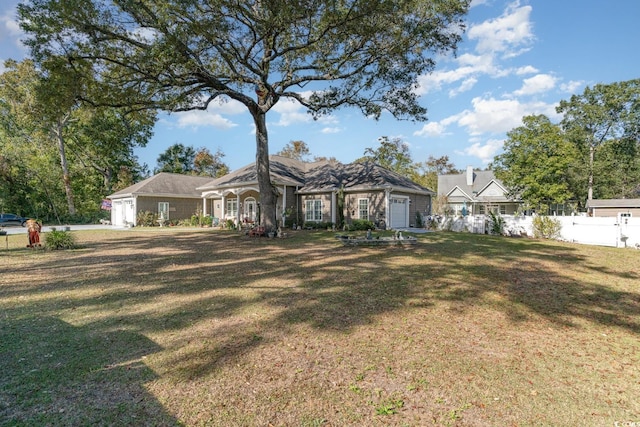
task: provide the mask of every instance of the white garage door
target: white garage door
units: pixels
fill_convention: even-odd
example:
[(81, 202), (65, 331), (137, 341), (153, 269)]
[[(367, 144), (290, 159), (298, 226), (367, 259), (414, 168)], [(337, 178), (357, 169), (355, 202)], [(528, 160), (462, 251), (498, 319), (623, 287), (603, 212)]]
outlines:
[(408, 227), (408, 199), (402, 198), (390, 198), (390, 208), (391, 214), (390, 227), (395, 229), (398, 228), (404, 228)]

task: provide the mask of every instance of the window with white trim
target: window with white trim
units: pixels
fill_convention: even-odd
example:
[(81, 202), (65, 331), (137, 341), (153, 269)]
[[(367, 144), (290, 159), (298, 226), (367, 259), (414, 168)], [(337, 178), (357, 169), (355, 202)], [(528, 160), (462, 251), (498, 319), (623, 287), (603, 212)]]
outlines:
[(306, 206), (305, 213), (305, 221), (322, 222), (322, 200), (306, 200), (305, 205)]
[(369, 220), (369, 199), (358, 199), (358, 218), (364, 220)]
[(158, 202), (158, 217), (163, 219), (164, 220), (169, 220), (169, 202)]
[(238, 205), (237, 198), (232, 198), (234, 199), (227, 199), (226, 202), (226, 207), (225, 216), (230, 217), (236, 217), (238, 212)]

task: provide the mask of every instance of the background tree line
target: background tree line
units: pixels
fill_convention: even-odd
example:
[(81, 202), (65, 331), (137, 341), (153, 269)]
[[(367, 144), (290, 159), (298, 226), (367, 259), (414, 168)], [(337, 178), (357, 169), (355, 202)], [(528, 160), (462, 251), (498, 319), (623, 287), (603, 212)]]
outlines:
[[(139, 110), (123, 107), (97, 107), (80, 101), (82, 91), (93, 84), (89, 77), (81, 82), (65, 80), (65, 73), (42, 72), (31, 60), (19, 62), (9, 60), (5, 65), (6, 70), (0, 77), (0, 210), (39, 218), (47, 222), (90, 221), (105, 215), (100, 209), (100, 201), (107, 195), (149, 176), (148, 166), (140, 164), (133, 153), (133, 148), (145, 146), (152, 134), (155, 116), (152, 110)], [(582, 208), (589, 198), (631, 198), (640, 196), (640, 79), (585, 88), (584, 92), (560, 103), (557, 109), (563, 119), (557, 124), (544, 115), (523, 117), (523, 125), (508, 132), (503, 151), (489, 166), (508, 188), (512, 196), (520, 198), (532, 207), (542, 208), (548, 204), (572, 202)], [(437, 192), (437, 175), (460, 172), (447, 156), (429, 157), (420, 163), (413, 160), (407, 143), (398, 138), (385, 137), (379, 138), (379, 146), (366, 149), (359, 161), (373, 161)], [(197, 149), (177, 142), (159, 156), (153, 173), (168, 172), (217, 177), (230, 172), (220, 148), (213, 154), (205, 146)], [(337, 160), (311, 156), (309, 148), (303, 141), (291, 141), (277, 154), (301, 160)]]
[(560, 123), (553, 123), (544, 115), (527, 116), (523, 118), (523, 125), (508, 132), (504, 147), (504, 152), (495, 158), (492, 167), (497, 177), (507, 185), (513, 197), (519, 197), (532, 207), (543, 209), (551, 203), (574, 203), (579, 210), (591, 199), (632, 198), (640, 197), (640, 79), (601, 85), (586, 88), (583, 93), (560, 102), (556, 111), (563, 115)]
[[(131, 185), (149, 176), (149, 166), (140, 163), (132, 151), (137, 147), (144, 147), (152, 135), (156, 115), (150, 110), (134, 111), (126, 108), (96, 107), (80, 101), (80, 94), (92, 81), (64, 81), (64, 74), (48, 73), (40, 70), (31, 59), (20, 62), (10, 60), (5, 62), (5, 72), (0, 75), (0, 211), (38, 218), (47, 222), (91, 222), (109, 214), (100, 209), (102, 199), (107, 195)], [(215, 177), (228, 173), (228, 168), (222, 160), (224, 154), (219, 150), (214, 154), (204, 147), (197, 149), (176, 142), (159, 156), (153, 173), (161, 171)]]

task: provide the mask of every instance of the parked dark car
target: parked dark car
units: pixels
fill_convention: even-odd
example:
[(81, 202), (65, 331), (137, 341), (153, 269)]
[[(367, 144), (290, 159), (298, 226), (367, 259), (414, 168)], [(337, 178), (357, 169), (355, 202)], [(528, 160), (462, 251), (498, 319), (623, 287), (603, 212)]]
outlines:
[(21, 217), (17, 215), (13, 214), (6, 213), (6, 214), (2, 213), (4, 214), (0, 214), (0, 226), (6, 226), (10, 225), (21, 226), (25, 226), (25, 224), (28, 219), (28, 218)]

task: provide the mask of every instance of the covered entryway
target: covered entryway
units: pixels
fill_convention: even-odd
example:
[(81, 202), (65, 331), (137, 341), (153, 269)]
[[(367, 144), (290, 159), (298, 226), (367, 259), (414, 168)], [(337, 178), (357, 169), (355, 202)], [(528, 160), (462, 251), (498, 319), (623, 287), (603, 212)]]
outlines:
[(409, 198), (392, 197), (390, 200), (390, 216), (389, 226), (394, 229), (401, 228), (407, 228), (409, 225)]
[(252, 197), (249, 197), (245, 199), (244, 204), (244, 217), (246, 221), (251, 222), (255, 222), (257, 218), (256, 201), (256, 199)]

